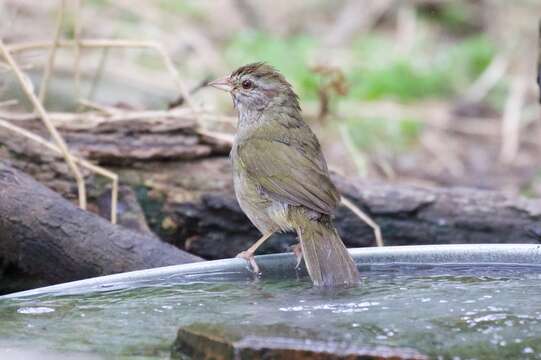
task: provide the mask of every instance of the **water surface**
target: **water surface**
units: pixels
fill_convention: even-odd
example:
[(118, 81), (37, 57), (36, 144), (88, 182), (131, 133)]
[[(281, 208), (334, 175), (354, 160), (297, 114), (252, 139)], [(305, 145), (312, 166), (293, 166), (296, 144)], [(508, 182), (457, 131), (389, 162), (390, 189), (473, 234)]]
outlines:
[(274, 280), (222, 282), (195, 282), (184, 284), (165, 282), (88, 294), (50, 295), (24, 299), (0, 300), (0, 345), (47, 351), (102, 355), (108, 357), (168, 357), (178, 327), (195, 323), (223, 324), (229, 326), (275, 325), (282, 332), (292, 328), (291, 334), (304, 334), (319, 339), (327, 339), (361, 346), (378, 345), (413, 348), (432, 357), (464, 359), (501, 359), (506, 358), (541, 359), (541, 267), (488, 265), (432, 266), (408, 265), (374, 265), (361, 268), (363, 279), (360, 288), (330, 294), (314, 290), (307, 280)]

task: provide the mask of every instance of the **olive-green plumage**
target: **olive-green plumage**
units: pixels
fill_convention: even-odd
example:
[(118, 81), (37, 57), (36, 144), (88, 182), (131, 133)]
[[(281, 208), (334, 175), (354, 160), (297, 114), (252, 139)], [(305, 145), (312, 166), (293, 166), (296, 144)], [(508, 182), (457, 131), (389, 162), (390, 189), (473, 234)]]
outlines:
[(233, 165), (235, 190), (240, 206), (255, 226), (264, 234), (280, 231), (297, 231), (307, 270), (315, 285), (329, 287), (353, 285), (359, 283), (359, 274), (353, 261), (342, 242), (333, 224), (331, 216), (340, 202), (340, 194), (330, 179), (326, 163), (317, 138), (302, 118), (297, 97), (284, 77), (267, 64), (257, 63), (242, 67), (234, 72), (228, 79), (235, 105), (239, 113), (239, 124), (231, 155)]

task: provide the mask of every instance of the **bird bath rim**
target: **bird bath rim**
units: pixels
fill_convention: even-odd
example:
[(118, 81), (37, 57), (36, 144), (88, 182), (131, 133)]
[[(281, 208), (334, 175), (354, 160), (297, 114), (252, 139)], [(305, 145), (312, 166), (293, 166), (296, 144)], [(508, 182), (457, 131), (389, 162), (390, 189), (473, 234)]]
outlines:
[[(358, 265), (408, 264), (417, 265), (495, 264), (541, 266), (541, 245), (537, 244), (455, 244), (451, 245), (422, 245), (394, 246), (348, 249)], [(199, 281), (206, 276), (220, 276), (222, 280), (249, 279), (252, 275), (244, 259), (228, 259), (207, 261), (140, 270), (97, 277), (54, 285), (0, 296), (0, 300), (14, 298), (22, 298), (47, 295), (59, 295), (98, 292), (124, 288), (131, 285), (156, 280), (170, 279), (179, 282)], [(297, 259), (290, 253), (277, 254), (257, 256), (256, 259), (265, 277), (280, 275), (291, 277)]]

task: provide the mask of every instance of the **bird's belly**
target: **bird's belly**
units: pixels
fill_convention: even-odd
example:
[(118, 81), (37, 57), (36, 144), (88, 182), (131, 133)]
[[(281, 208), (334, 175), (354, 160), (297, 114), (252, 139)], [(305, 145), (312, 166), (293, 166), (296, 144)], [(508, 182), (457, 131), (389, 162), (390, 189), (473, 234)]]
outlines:
[(241, 208), (250, 220), (262, 233), (266, 233), (278, 231), (287, 231), (292, 229), (287, 220), (288, 205), (277, 202), (268, 197), (255, 181), (251, 180), (246, 174), (241, 171), (234, 174), (234, 186), (237, 199)]

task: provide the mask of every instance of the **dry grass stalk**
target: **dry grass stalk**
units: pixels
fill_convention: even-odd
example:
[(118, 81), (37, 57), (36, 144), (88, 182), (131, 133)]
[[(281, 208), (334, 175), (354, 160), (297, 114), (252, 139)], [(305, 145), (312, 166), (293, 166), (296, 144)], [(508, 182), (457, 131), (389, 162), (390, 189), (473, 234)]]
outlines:
[(20, 69), (10, 52), (8, 48), (4, 45), (3, 40), (0, 39), (0, 49), (6, 61), (10, 66), (22, 88), (24, 92), (33, 105), (55, 142), (61, 152), (76, 180), (78, 188), (79, 204), (82, 209), (86, 209), (86, 188), (83, 176), (81, 174), (70, 153), (64, 140), (58, 132), (50, 120), (48, 114), (42, 104), (34, 93), (33, 86), (28, 78)]
[[(358, 103), (358, 105), (347, 107), (338, 114), (338, 117), (345, 118), (353, 113), (360, 118), (379, 118), (392, 120), (398, 118), (413, 118), (423, 123), (426, 127), (449, 132), (456, 132), (478, 136), (495, 137), (500, 137), (501, 131), (495, 128), (492, 124), (496, 122), (501, 122), (501, 117), (482, 117), (453, 114), (453, 109), (447, 104), (440, 102), (421, 102), (417, 105), (403, 104), (385, 100), (385, 101), (364, 102)], [(523, 111), (522, 120), (524, 125), (537, 121), (539, 117), (536, 111), (527, 112)], [(527, 137), (522, 141), (531, 142)]]
[(377, 223), (361, 210), (354, 204), (348, 199), (344, 197), (341, 197), (341, 203), (348, 208), (358, 217), (373, 229), (376, 241), (376, 246), (380, 247), (384, 246), (384, 243), (380, 227)]
[(104, 73), (108, 57), (109, 52), (109, 48), (103, 48), (101, 54), (99, 63), (91, 84), (90, 89), (88, 93), (87, 98), (91, 100), (94, 99), (97, 90), (100, 82)]
[(357, 169), (358, 175), (362, 177), (366, 177), (367, 171), (367, 161), (364, 155), (359, 151), (355, 145), (347, 128), (345, 124), (340, 124), (339, 129), (340, 135), (346, 148), (350, 155)]
[(377, 159), (371, 159), (374, 165), (380, 169), (380, 170), (387, 179), (391, 179), (392, 180), (397, 178), (397, 174), (392, 165), (390, 161), (386, 158), (382, 156), (379, 156), (375, 158)]
[[(192, 114), (185, 113), (180, 116), (191, 116), (201, 123), (201, 115), (234, 124), (235, 120), (229, 117), (210, 114), (204, 114), (198, 110), (185, 83), (180, 76), (171, 59), (160, 43), (144, 41), (98, 39), (80, 39), (80, 28), (77, 20), (75, 41), (56, 40), (52, 42), (33, 42), (13, 44), (6, 48), (1, 42), (3, 52), (9, 56), (9, 52), (20, 52), (45, 48), (49, 48), (54, 55), (55, 48), (64, 47), (74, 47), (76, 52), (75, 58), (75, 69), (77, 96), (79, 96), (80, 68), (79, 70), (81, 48), (99, 48), (103, 49), (116, 48), (145, 48), (155, 50), (161, 58), (166, 68), (173, 78), (181, 94), (184, 98)], [(81, 193), (85, 193), (84, 182), (72, 160), (75, 160), (83, 166), (113, 180), (112, 207), (112, 222), (116, 224), (116, 203), (118, 188), (118, 176), (81, 158), (72, 158), (68, 152), (65, 144), (53, 125), (48, 115), (37, 98), (35, 106), (51, 133), (60, 139), (57, 147), (44, 139), (21, 128), (15, 126), (5, 121), (0, 120), (0, 126), (9, 127), (20, 134), (46, 146), (55, 151), (62, 153), (75, 174), (79, 188), (80, 202), (81, 200)], [(80, 101), (85, 105), (95, 108), (107, 115), (107, 121), (124, 120), (131, 118), (141, 119), (146, 117), (153, 118), (160, 115), (165, 116), (180, 115), (174, 111), (158, 112), (154, 111), (146, 112), (134, 112), (130, 114), (123, 112), (117, 113), (108, 108), (86, 101)], [(374, 230), (377, 246), (384, 246), (380, 227), (367, 215), (346, 198), (341, 198), (342, 204), (349, 208), (352, 212)], [(233, 139), (232, 135), (208, 131), (200, 129), (196, 131), (201, 135), (232, 143)], [(82, 114), (64, 114), (63, 120), (68, 121), (68, 117), (72, 119)], [(18, 120), (30, 119), (34, 116), (20, 116)], [(18, 80), (24, 85), (24, 77)], [(77, 0), (77, 9), (81, 3)], [(86, 207), (86, 195), (84, 199)], [(30, 91), (29, 96), (34, 94)]]
[[(44, 48), (50, 48), (49, 59), (46, 69), (48, 75), (44, 77), (45, 81), (42, 87), (43, 94), (42, 97), (45, 98), (47, 82), (51, 72), (54, 59), (55, 50), (59, 47), (75, 47), (75, 74), (76, 96), (79, 100), (80, 92), (80, 60), (82, 48), (100, 48), (104, 49), (113, 48), (147, 48), (156, 51), (161, 58), (166, 68), (173, 78), (180, 92), (185, 99), (192, 113), (192, 117), (200, 121), (200, 116), (188, 90), (169, 56), (160, 44), (153, 42), (129, 41), (117, 40), (97, 39), (88, 41), (80, 39), (80, 21), (76, 21), (75, 37), (75, 41), (69, 41), (59, 40), (60, 31), (64, 9), (64, 0), (63, 0), (59, 15), (57, 31), (53, 42), (37, 42), (22, 44), (15, 44), (5, 49), (5, 52), (10, 51), (16, 52)], [(84, 181), (72, 159), (63, 140), (57, 132), (48, 115), (40, 102), (36, 99), (38, 105), (34, 104), (40, 115), (59, 146), (59, 150), (64, 154), (70, 168), (74, 172), (78, 185), (80, 206), (86, 209), (86, 192)], [(93, 169), (101, 169), (97, 172), (112, 179), (113, 180), (111, 213), (111, 221), (116, 224), (116, 214), (118, 190), (118, 176), (92, 164)], [(80, 9), (80, 1), (77, 0), (77, 17)], [(146, 114), (154, 117), (157, 114)], [(141, 113), (135, 117), (140, 118)], [(77, 117), (76, 113), (71, 116)], [(112, 115), (111, 111), (107, 115)], [(101, 107), (100, 111), (105, 110)], [(61, 142), (57, 142), (59, 138)]]
[(403, 2), (398, 5), (397, 13), (396, 46), (399, 53), (403, 55), (409, 55), (412, 51), (415, 45), (417, 29), (417, 15), (415, 7), (413, 4), (407, 2)]
[(102, 105), (92, 101), (84, 99), (79, 99), (78, 102), (79, 104), (88, 108), (96, 110), (101, 112), (107, 115), (113, 115), (117, 114), (121, 112), (119, 109), (113, 107)]
[(45, 103), (46, 95), (48, 84), (54, 65), (55, 58), (62, 27), (63, 23), (65, 8), (65, 0), (61, 0), (61, 3), (59, 8), (57, 17), (56, 26), (53, 43), (49, 50), (47, 62), (44, 68), (41, 84), (39, 90), (39, 94), (38, 98), (43, 105)]
[[(176, 69), (170, 57), (159, 43), (148, 41), (97, 39), (82, 39), (78, 41), (58, 41), (58, 47), (74, 47), (77, 43), (80, 48), (145, 48), (154, 50), (161, 58), (166, 68), (172, 76), (179, 91), (186, 101), (189, 107), (194, 113), (197, 120), (198, 112), (196, 106), (189, 92), (187, 87)], [(11, 45), (9, 48), (12, 52), (19, 52), (44, 48), (49, 48), (55, 45), (50, 42), (30, 42)]]
[(502, 53), (494, 58), (484, 71), (477, 79), (467, 90), (463, 99), (465, 102), (476, 103), (484, 99), (488, 93), (492, 90), (505, 75), (509, 63), (509, 59), (508, 55)]
[(1, 101), (0, 104), (0, 108), (2, 107), (6, 107), (13, 106), (18, 104), (18, 101), (15, 99), (9, 99), (11, 100)]
[(74, 46), (75, 54), (74, 67), (75, 89), (75, 99), (79, 99), (81, 94), (80, 85), (80, 79), (81, 77), (80, 72), (81, 52), (80, 39), (81, 29), (80, 12), (81, 4), (80, 0), (75, 0), (75, 20), (74, 39), (75, 37)]
[(520, 135), (520, 125), (522, 110), (524, 105), (527, 87), (527, 82), (522, 75), (517, 75), (512, 81), (508, 97), (506, 102), (502, 119), (501, 134), (502, 143), (500, 155), (500, 160), (504, 163), (510, 164), (516, 157), (519, 149)]
[[(111, 215), (111, 222), (116, 225), (117, 219), (117, 214), (118, 182), (118, 175), (112, 172), (94, 164), (82, 158), (78, 157), (72, 155), (72, 158), (75, 162), (93, 172), (108, 178), (112, 181), (112, 192)], [(40, 144), (57, 153), (62, 154), (61, 148), (51, 143), (42, 137), (31, 132), (23, 128), (17, 126), (7, 121), (0, 119), (0, 126)]]

